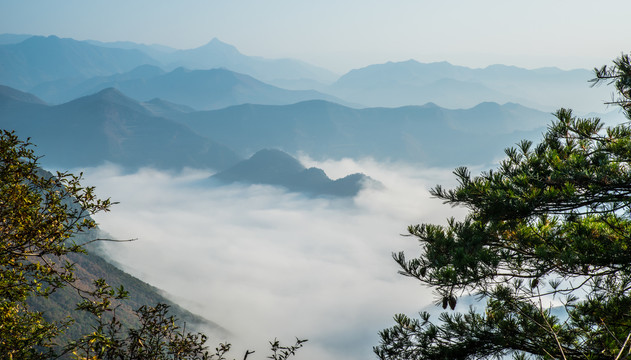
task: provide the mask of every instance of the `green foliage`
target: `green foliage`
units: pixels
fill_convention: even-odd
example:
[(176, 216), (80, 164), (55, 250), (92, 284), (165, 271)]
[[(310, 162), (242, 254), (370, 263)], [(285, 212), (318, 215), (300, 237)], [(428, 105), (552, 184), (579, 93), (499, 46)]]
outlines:
[[(631, 353), (631, 126), (627, 123), (608, 128), (597, 119), (575, 118), (570, 110), (561, 109), (539, 145), (524, 141), (506, 151), (507, 158), (497, 168), (473, 178), (466, 168), (457, 168), (454, 173), (460, 185), (449, 191), (437, 185), (430, 193), (451, 206), (465, 206), (470, 212), (463, 221), (450, 220), (446, 226), (423, 224), (408, 227), (409, 233), (420, 241), (421, 251), (419, 258), (407, 259), (403, 253), (393, 255), (403, 273), (435, 288), (444, 309), (455, 308), (458, 296), (474, 293), (487, 302), (485, 312), (443, 313), (438, 324), (432, 323), (425, 312), (418, 321), (401, 314), (395, 317), (395, 326), (381, 332), (381, 344), (374, 350), (381, 359), (473, 359), (512, 355), (516, 358), (595, 359), (627, 359)], [(596, 69), (596, 81), (614, 82), (619, 96), (615, 100), (630, 120), (629, 105), (631, 98), (631, 68), (629, 56), (623, 55), (613, 63), (615, 67)]]
[(208, 338), (202, 334), (195, 334), (180, 330), (175, 317), (168, 315), (169, 306), (165, 304), (158, 304), (154, 307), (144, 305), (138, 309), (137, 314), (139, 321), (139, 327), (126, 329), (116, 317), (116, 301), (127, 297), (127, 292), (122, 288), (114, 289), (101, 280), (95, 280), (95, 288), (90, 294), (91, 299), (86, 299), (77, 306), (78, 310), (86, 311), (94, 316), (96, 320), (94, 331), (78, 340), (71, 342), (66, 348), (66, 352), (71, 352), (74, 359), (154, 359), (158, 360), (175, 359), (213, 359), (206, 349), (205, 343)]
[(82, 251), (82, 247), (69, 240), (73, 233), (89, 230), (96, 226), (90, 215), (99, 211), (107, 211), (110, 204), (109, 200), (99, 200), (94, 195), (93, 188), (80, 186), (80, 177), (65, 173), (57, 173), (56, 177), (47, 176), (37, 166), (37, 160), (29, 143), (20, 140), (12, 132), (2, 131), (0, 135), (0, 240), (0, 319), (0, 354), (9, 358), (49, 358), (52, 341), (69, 324), (70, 320), (61, 322), (46, 322), (40, 313), (30, 310), (26, 304), (27, 298), (34, 296), (46, 297), (57, 289), (74, 282), (73, 264), (63, 261), (64, 255)]
[[(94, 279), (91, 287), (81, 283), (76, 276), (76, 263), (71, 260), (79, 254), (86, 255), (84, 245), (101, 239), (94, 239), (78, 244), (75, 237), (97, 227), (91, 215), (100, 211), (108, 211), (111, 204), (109, 200), (101, 200), (95, 197), (94, 188), (80, 186), (81, 176), (58, 172), (55, 177), (40, 169), (30, 143), (22, 141), (12, 132), (2, 130), (0, 137), (0, 339), (0, 359), (41, 359), (60, 358), (117, 360), (132, 359), (202, 359), (225, 360), (231, 344), (220, 344), (213, 355), (208, 352), (205, 335), (191, 333), (179, 327), (177, 317), (168, 314), (169, 305), (159, 303), (155, 306), (142, 305), (136, 312), (137, 326), (122, 323), (116, 312), (128, 294), (124, 287), (114, 288), (101, 279)], [(72, 288), (81, 300), (75, 310), (85, 316), (70, 316), (63, 320), (47, 320), (43, 313), (32, 309), (33, 299), (50, 300), (53, 294), (65, 288)], [(91, 329), (87, 334), (64, 345), (60, 341), (65, 330), (78, 318), (90, 322)], [(271, 343), (271, 359), (284, 360), (294, 355), (306, 340), (297, 339), (296, 344), (288, 347), (282, 346), (276, 341)], [(245, 357), (253, 352), (247, 351)]]

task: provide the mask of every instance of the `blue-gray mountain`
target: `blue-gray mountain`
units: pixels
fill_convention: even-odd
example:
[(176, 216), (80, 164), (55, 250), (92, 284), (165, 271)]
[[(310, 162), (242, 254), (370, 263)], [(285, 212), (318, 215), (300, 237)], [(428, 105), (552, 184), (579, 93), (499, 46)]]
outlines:
[(30, 136), (48, 157), (47, 161), (66, 166), (83, 166), (98, 165), (104, 161), (117, 162), (127, 166), (154, 166), (164, 168), (175, 168), (186, 166), (220, 169), (233, 165), (243, 157), (265, 148), (276, 148), (294, 154), (302, 152), (317, 159), (350, 157), (354, 158), (371, 157), (381, 160), (416, 162), (431, 165), (454, 166), (487, 162), (501, 156), (505, 144), (524, 138), (536, 138), (553, 116), (515, 104), (484, 103), (470, 109), (448, 110), (432, 104), (395, 108), (377, 108), (355, 109), (324, 101), (308, 101), (285, 106), (243, 105), (211, 111), (193, 111), (187, 107), (158, 99), (140, 103), (111, 88), (61, 105), (45, 105), (41, 99), (3, 86), (0, 95), (0, 127), (17, 130), (22, 136)]
[(16, 44), (10, 44), (0, 45), (0, 84), (16, 88), (23, 91), (27, 91), (44, 82), (62, 79), (86, 79), (91, 77), (107, 75), (129, 71), (142, 64), (158, 64), (155, 60), (139, 50), (131, 49), (103, 48), (71, 39), (61, 39), (55, 36), (44, 37), (40, 36), (34, 36)]
[(166, 112), (164, 103), (153, 102), (149, 108), (113, 89), (107, 89), (93, 95), (77, 99), (61, 105), (51, 106), (45, 104), (38, 98), (4, 86), (0, 86), (0, 128), (14, 130), (23, 138), (30, 137), (32, 142), (37, 145), (37, 153), (46, 155), (40, 162), (47, 166), (66, 168), (96, 166), (106, 162), (112, 162), (133, 170), (143, 166), (150, 166), (163, 169), (177, 169), (185, 167), (223, 169), (236, 163), (241, 159), (234, 151), (195, 132), (180, 123), (155, 115), (155, 111)]
[(366, 185), (379, 186), (378, 182), (363, 174), (358, 173), (349, 175), (341, 179), (333, 180), (328, 177), (323, 170), (315, 167), (305, 168), (299, 161), (288, 154), (279, 150), (271, 149), (265, 149), (259, 151), (249, 158), (228, 169), (213, 175), (211, 179), (226, 183), (264, 184), (281, 186), (293, 192), (299, 192), (314, 196), (326, 196), (349, 197), (355, 196)]
[(605, 87), (597, 89), (590, 88), (588, 80), (594, 77), (590, 70), (582, 69), (566, 71), (555, 68), (543, 68), (531, 70), (505, 65), (494, 65), (479, 69), (453, 65), (446, 62), (424, 63), (410, 60), (402, 62), (391, 62), (373, 65), (351, 71), (341, 77), (332, 85), (322, 90), (351, 102), (374, 106), (382, 106), (395, 107), (409, 105), (420, 105), (430, 102), (449, 108), (465, 108), (472, 107), (482, 102), (514, 102), (542, 110), (553, 111), (560, 107), (572, 108), (582, 111), (592, 111), (603, 107), (601, 101), (609, 99), (609, 91)]
[(50, 37), (7, 34), (1, 34), (0, 39), (0, 84), (35, 93), (33, 89), (41, 83), (63, 79), (71, 82), (75, 85), (94, 76), (105, 76), (128, 71), (139, 66), (148, 64), (157, 65), (170, 71), (178, 67), (206, 70), (216, 68), (223, 68), (252, 76), (272, 84), (277, 84), (295, 89), (311, 89), (315, 87), (324, 87), (337, 79), (337, 75), (325, 69), (292, 59), (272, 59), (243, 55), (235, 48), (216, 39), (196, 49), (179, 50), (157, 45), (148, 45), (125, 42), (106, 43), (94, 41), (78, 41), (71, 39), (61, 39), (55, 36)]
[[(590, 89), (587, 82), (593, 75), (589, 70), (576, 70), (566, 71), (554, 68), (526, 69), (496, 64), (482, 69), (474, 69), (445, 63), (420, 63), (413, 60), (393, 63), (377, 64), (350, 71), (331, 85), (337, 76), (327, 71), (292, 59), (279, 59), (275, 60), (243, 55), (235, 48), (216, 39), (196, 49), (178, 50), (162, 46), (137, 44), (129, 42), (105, 43), (48, 37), (33, 37), (25, 39), (25, 35), (0, 34), (0, 83), (33, 93), (52, 103), (65, 102), (123, 82), (132, 81), (127, 72), (136, 67), (149, 64), (155, 65), (169, 72), (178, 67), (188, 68), (192, 71), (222, 68), (244, 74), (286, 89), (319, 90), (315, 92), (290, 95), (282, 100), (278, 98), (282, 92), (276, 87), (271, 100), (259, 92), (264, 86), (248, 81), (239, 85), (248, 96), (239, 96), (239, 90), (229, 89), (236, 97), (230, 101), (204, 98), (195, 100), (195, 104), (158, 94), (152, 95), (174, 102), (205, 109), (244, 103), (284, 104), (309, 99), (322, 99), (360, 107), (421, 105), (431, 102), (446, 108), (470, 108), (481, 102), (513, 102), (546, 111), (554, 111), (560, 106), (576, 109), (579, 113), (591, 111), (605, 112), (602, 102), (611, 98), (606, 87)], [(192, 93), (197, 85), (180, 82), (175, 85), (184, 93)], [(131, 95), (146, 101), (152, 96), (144, 91)], [(115, 74), (123, 74), (111, 79), (102, 78)], [(130, 96), (129, 90), (119, 89)], [(131, 77), (147, 79), (136, 74)]]
[(188, 106), (200, 110), (217, 109), (233, 105), (248, 103), (279, 105), (284, 105), (312, 99), (320, 99), (343, 103), (340, 99), (312, 90), (287, 90), (264, 83), (248, 75), (236, 73), (226, 69), (190, 70), (183, 68), (178, 68), (170, 72), (166, 73), (159, 68), (145, 65), (126, 73), (94, 78), (79, 82), (64, 79), (39, 85), (33, 88), (32, 92), (47, 101), (54, 103), (62, 103), (81, 96), (85, 96), (109, 87), (114, 87), (129, 96), (142, 101), (158, 98)]
[(146, 79), (162, 75), (166, 72), (159, 67), (154, 65), (141, 65), (127, 72), (110, 75), (92, 77), (88, 79), (78, 78), (64, 78), (52, 81), (42, 83), (32, 88), (29, 92), (52, 104), (59, 104), (67, 102), (83, 96), (91, 95), (101, 90), (112, 87), (117, 89), (120, 83), (136, 80)]
[(184, 167), (203, 168), (219, 170), (230, 168), (217, 175), (216, 179), (246, 183), (259, 183), (282, 186), (292, 191), (318, 196), (354, 196), (370, 178), (361, 174), (355, 174), (333, 181), (320, 169), (306, 169), (290, 156), (278, 151), (263, 151), (246, 161), (239, 163), (240, 157), (230, 149), (194, 132), (184, 125), (164, 117), (170, 114), (184, 114), (191, 109), (157, 99), (144, 103), (131, 99), (112, 88), (56, 106), (50, 106), (35, 96), (4, 86), (0, 86), (0, 128), (14, 130), (22, 137), (29, 137), (38, 147), (38, 153), (47, 155), (40, 162), (46, 166), (64, 168), (95, 166), (108, 162), (119, 164), (132, 171), (144, 166), (166, 169), (180, 169)]
[(213, 111), (193, 112), (179, 115), (178, 119), (199, 133), (212, 138), (246, 155), (263, 148), (277, 148), (290, 153), (303, 152), (317, 159), (352, 157), (357, 158), (370, 157), (380, 160), (415, 162), (435, 166), (455, 166), (488, 162), (501, 156), (506, 144), (515, 143), (523, 138), (537, 138), (553, 115), (514, 104), (483, 103), (471, 109), (459, 110), (448, 110), (432, 104), (394, 108), (377, 108), (355, 109), (324, 101), (308, 101), (286, 106), (241, 105)]
[(271, 84), (287, 86), (291, 84), (299, 84), (304, 81), (309, 81), (313, 84), (330, 84), (337, 79), (338, 75), (326, 69), (314, 66), (295, 59), (267, 59), (260, 57), (243, 55), (233, 46), (222, 42), (215, 38), (208, 43), (195, 49), (180, 50), (166, 54), (157, 59), (170, 68), (179, 67), (185, 67), (193, 69), (201, 69), (224, 68), (237, 72), (250, 75), (256, 78)]
[(158, 45), (147, 45), (130, 42), (112, 42), (108, 43), (88, 40), (88, 42), (97, 46), (141, 50), (160, 62), (165, 68), (172, 69), (179, 67), (184, 67), (194, 69), (201, 69), (224, 68), (237, 72), (249, 75), (261, 80), (277, 86), (298, 89), (309, 89), (317, 87), (323, 87), (335, 81), (339, 76), (326, 69), (293, 59), (270, 59), (254, 56), (248, 56), (241, 53), (233, 46), (223, 42), (214, 37), (209, 43), (193, 49), (180, 50)]

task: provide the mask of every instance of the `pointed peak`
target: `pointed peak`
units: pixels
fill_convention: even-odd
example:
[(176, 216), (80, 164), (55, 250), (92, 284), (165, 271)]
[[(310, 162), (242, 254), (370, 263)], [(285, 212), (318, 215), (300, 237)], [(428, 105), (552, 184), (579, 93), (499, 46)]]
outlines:
[(95, 101), (113, 103), (134, 103), (135, 101), (125, 95), (117, 89), (113, 87), (109, 87), (92, 94), (71, 101), (71, 103), (76, 102), (84, 102), (88, 101), (90, 102)]
[(149, 114), (150, 112), (137, 101), (127, 96), (115, 88), (111, 87), (102, 90), (94, 94), (83, 97), (72, 101), (67, 104), (82, 103), (95, 103), (93, 102), (111, 104), (128, 108), (142, 113)]
[(127, 98), (124, 94), (117, 89), (113, 87), (109, 87), (102, 90), (98, 92), (93, 95), (94, 97), (105, 98), (118, 98), (120, 97)]
[(217, 37), (213, 37), (206, 45), (220, 45), (233, 47), (233, 46), (222, 41), (218, 38)]
[(230, 44), (224, 42), (215, 37), (209, 41), (209, 42), (204, 45), (201, 46), (197, 49), (202, 49), (221, 50), (225, 52), (227, 51), (236, 53), (240, 53), (239, 52), (236, 47)]

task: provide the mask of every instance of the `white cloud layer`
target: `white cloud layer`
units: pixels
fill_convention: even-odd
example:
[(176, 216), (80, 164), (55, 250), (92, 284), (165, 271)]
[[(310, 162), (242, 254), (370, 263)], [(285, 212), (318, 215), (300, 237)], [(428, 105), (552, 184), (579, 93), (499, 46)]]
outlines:
[(102, 228), (116, 238), (140, 238), (134, 243), (104, 244), (111, 257), (123, 265), (126, 271), (171, 294), (173, 299), (192, 311), (220, 324), (238, 336), (230, 341), (256, 350), (260, 358), (266, 356), (267, 341), (277, 337), (285, 343), (291, 343), (295, 336), (310, 339), (304, 349), (300, 350), (298, 359), (356, 359), (372, 357), (371, 347), (378, 343), (378, 331), (392, 324), (392, 316), (397, 313), (413, 314), (432, 301), (432, 292), (414, 281), (397, 274), (397, 267), (391, 257), (393, 251), (405, 250), (411, 255), (419, 250), (414, 239), (399, 235), (406, 232), (407, 225), (423, 222), (444, 223), (447, 217), (464, 213), (463, 209), (453, 209), (430, 197), (427, 189), (437, 184), (454, 185), (450, 169), (421, 169), (409, 166), (350, 160), (317, 162), (302, 157), (304, 165), (322, 167), (332, 179), (354, 172), (363, 172), (383, 183), (384, 189), (366, 189), (354, 199), (311, 199), (270, 186), (229, 186), (210, 188), (199, 185), (198, 181), (211, 174), (192, 170), (176, 174), (145, 169), (133, 174), (123, 174), (114, 165), (86, 170), (84, 183), (95, 186), (99, 195), (121, 202), (109, 212), (96, 217)]

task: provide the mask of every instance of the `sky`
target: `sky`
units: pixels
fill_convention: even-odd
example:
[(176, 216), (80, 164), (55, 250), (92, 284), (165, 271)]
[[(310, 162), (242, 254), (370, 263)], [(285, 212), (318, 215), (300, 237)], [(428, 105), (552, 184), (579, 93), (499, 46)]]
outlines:
[(178, 48), (193, 48), (203, 45), (215, 37), (238, 48), (243, 54), (271, 58), (294, 58), (327, 68), (339, 74), (371, 64), (412, 59), (423, 62), (444, 61), (471, 67), (482, 67), (499, 63), (529, 68), (555, 66), (564, 69), (591, 68), (609, 63), (611, 59), (629, 50), (631, 2), (626, 0), (597, 1), (587, 0), (534, 0), (528, 1), (482, 0), (475, 1), (455, 0), (432, 1), (424, 0), (331, 0), (309, 1), (287, 0), (181, 0), (177, 1), (157, 0), (97, 0), (93, 1), (75, 0), (54, 1), (46, 0), (0, 0), (0, 33), (21, 33), (109, 41), (125, 40), (149, 44), (155, 43)]

